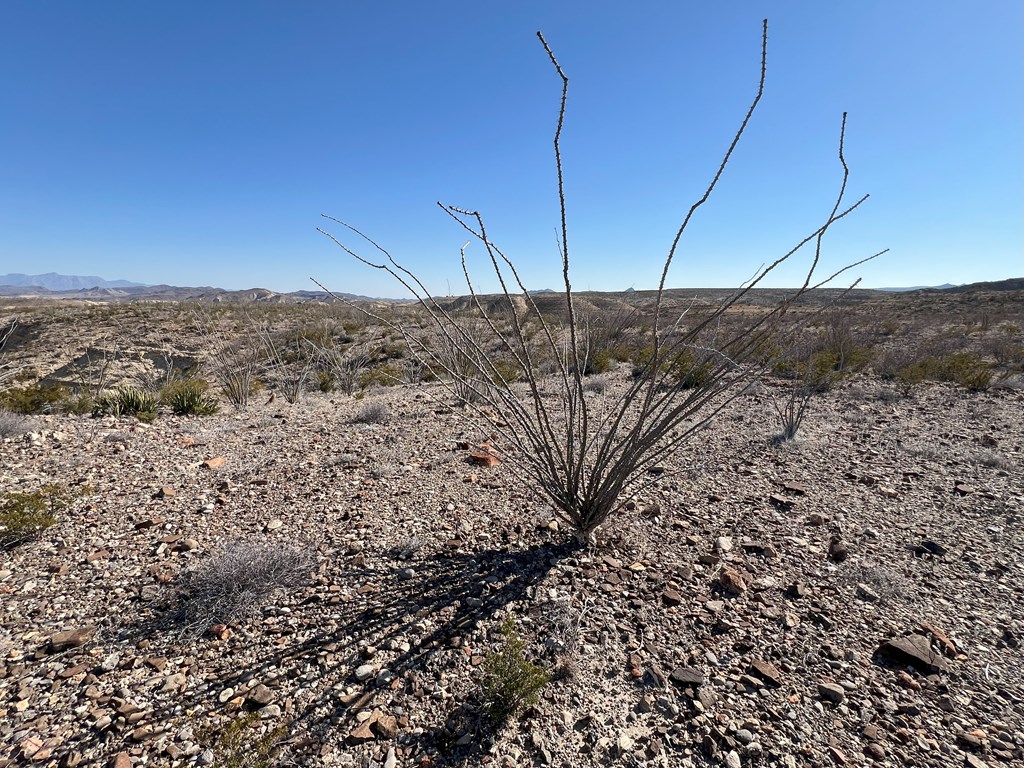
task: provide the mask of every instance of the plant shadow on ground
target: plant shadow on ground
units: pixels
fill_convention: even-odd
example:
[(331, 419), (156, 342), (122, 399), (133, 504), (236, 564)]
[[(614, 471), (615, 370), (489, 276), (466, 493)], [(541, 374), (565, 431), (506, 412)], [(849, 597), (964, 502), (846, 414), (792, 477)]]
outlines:
[[(336, 585), (350, 588), (350, 599), (329, 606), (334, 625), (290, 646), (282, 635), (265, 634), (265, 643), (274, 650), (261, 649), (255, 664), (246, 663), (204, 690), (188, 688), (177, 697), (166, 697), (163, 712), (153, 711), (152, 720), (156, 725), (174, 717), (174, 711), (228, 711), (216, 696), (226, 688), (239, 689), (262, 682), (272, 674), (315, 675), (316, 695), (306, 702), (294, 697), (293, 711), (286, 713), (289, 735), (284, 742), (293, 756), (310, 756), (342, 744), (354, 746), (364, 741), (375, 741), (383, 752), (395, 745), (395, 728), (408, 755), (430, 754), (433, 766), (476, 765), (505, 723), (493, 721), (472, 699), (460, 703), (451, 698), (434, 723), (418, 722), (423, 731), (415, 735), (407, 724), (383, 711), (384, 698), (393, 698), (408, 711), (410, 703), (430, 698), (437, 672), (468, 676), (469, 664), (460, 637), (515, 602), (527, 599), (529, 589), (541, 583), (552, 567), (577, 548), (567, 543), (534, 546), (517, 552), (495, 549), (472, 552), (439, 553), (415, 558), (414, 563), (393, 560), (389, 568), (347, 568), (340, 563), (328, 570)], [(168, 604), (155, 614), (126, 629), (120, 641), (150, 640), (150, 654), (167, 645), (168, 654), (176, 649), (164, 639), (174, 630), (178, 606)], [(356, 682), (353, 669), (366, 662), (360, 655), (361, 643), (384, 649), (408, 637), (411, 646), (384, 663), (391, 679)], [(359, 712), (376, 713), (379, 709), (384, 720), (371, 722), (361, 738), (353, 734)], [(308, 596), (289, 616), (301, 619), (303, 610), (323, 605), (322, 594)], [(415, 564), (414, 577), (402, 581), (397, 573)], [(413, 625), (429, 619), (429, 629), (419, 632)], [(197, 643), (219, 642), (206, 637)], [(236, 642), (253, 642), (251, 635)], [(356, 693), (341, 694), (338, 687)]]

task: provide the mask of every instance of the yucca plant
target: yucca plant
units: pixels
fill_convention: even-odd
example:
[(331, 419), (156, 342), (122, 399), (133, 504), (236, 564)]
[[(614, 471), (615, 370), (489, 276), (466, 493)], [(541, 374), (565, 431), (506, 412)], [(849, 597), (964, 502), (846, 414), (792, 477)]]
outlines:
[(104, 392), (94, 401), (93, 416), (117, 416), (147, 414), (155, 413), (157, 406), (157, 397), (154, 393), (131, 386), (123, 386), (111, 392)]

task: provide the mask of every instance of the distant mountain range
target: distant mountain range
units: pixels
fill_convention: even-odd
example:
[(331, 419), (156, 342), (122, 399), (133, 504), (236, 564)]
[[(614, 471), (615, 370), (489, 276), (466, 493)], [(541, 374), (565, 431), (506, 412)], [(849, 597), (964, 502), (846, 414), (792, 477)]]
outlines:
[(144, 284), (121, 280), (108, 280), (95, 276), (64, 275), (50, 272), (45, 274), (33, 275), (13, 273), (0, 276), (0, 286), (38, 287), (53, 291), (79, 290), (93, 288), (119, 288), (144, 287)]
[[(280, 303), (285, 304), (330, 300), (330, 295), (322, 291), (303, 290), (287, 293), (282, 293), (263, 288), (229, 290), (213, 287), (183, 287), (164, 285), (146, 285), (123, 280), (107, 280), (94, 276), (81, 276), (56, 274), (28, 275), (15, 273), (0, 276), (0, 296), (54, 298), (105, 301), (159, 300), (170, 301), (207, 301), (233, 303)], [(992, 282), (981, 282), (958, 286), (946, 284), (940, 286), (866, 289), (862, 293), (881, 292), (891, 293), (916, 291), (957, 293), (975, 291), (999, 291), (1024, 290), (1024, 277)], [(338, 292), (333, 294), (345, 301), (401, 302), (407, 300), (369, 297), (355, 294)], [(559, 293), (550, 289), (542, 289), (528, 292), (536, 297), (553, 296)], [(625, 293), (635, 293), (631, 287)]]

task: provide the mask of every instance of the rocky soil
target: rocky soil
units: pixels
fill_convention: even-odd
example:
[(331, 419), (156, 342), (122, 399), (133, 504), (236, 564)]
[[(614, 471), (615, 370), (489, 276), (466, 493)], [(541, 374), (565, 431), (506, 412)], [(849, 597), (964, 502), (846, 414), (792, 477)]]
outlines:
[[(709, 424), (591, 550), (573, 550), (544, 503), (510, 473), (508, 463), (476, 467), (466, 460), (482, 437), (461, 410), (439, 403), (430, 384), (373, 391), (364, 400), (316, 394), (295, 406), (274, 402), (202, 419), (162, 416), (153, 423), (68, 416), (36, 417), (33, 432), (0, 442), (0, 490), (32, 490), (52, 481), (91, 491), (39, 539), (0, 554), (0, 765), (235, 765), (226, 749), (232, 722), (251, 756), (262, 734), (280, 741), (280, 764), (323, 766), (816, 766), (999, 766), (1024, 761), (1024, 540), (1024, 392), (1007, 390), (971, 395), (951, 385), (925, 385), (909, 399), (868, 378), (843, 383), (816, 403), (797, 442), (773, 448), (775, 384), (742, 397)], [(171, 622), (177, 580), (236, 538), (305, 549), (316, 559), (308, 584), (280, 592), (257, 615), (192, 640), (181, 639)], [(552, 682), (522, 719), (495, 730), (479, 714), (481, 662), (500, 645), (499, 626), (511, 614), (532, 658), (552, 671)], [(384, 423), (356, 424), (352, 417), (369, 401), (387, 403), (391, 417)]]

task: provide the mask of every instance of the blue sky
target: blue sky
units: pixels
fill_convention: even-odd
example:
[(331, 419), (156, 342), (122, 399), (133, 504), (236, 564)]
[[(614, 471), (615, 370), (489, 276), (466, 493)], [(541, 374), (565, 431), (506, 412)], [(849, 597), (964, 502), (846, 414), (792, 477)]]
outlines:
[[(680, 218), (709, 181), (757, 87), (762, 17), (770, 19), (766, 93), (717, 191), (693, 221), (669, 279), (671, 287), (733, 286), (816, 228), (831, 207), (840, 177), (836, 149), (841, 112), (849, 111), (846, 148), (852, 198), (872, 193), (863, 210), (837, 226), (826, 244), (828, 267), (891, 248), (885, 257), (856, 271), (866, 286), (960, 283), (1024, 275), (1024, 5), (1020, 0), (828, 3), (794, 2), (391, 2), (9, 2), (0, 11), (0, 273), (57, 271), (164, 284), (308, 289), (311, 274), (336, 290), (392, 297), (402, 293), (386, 276), (355, 263), (315, 230), (326, 211), (367, 231), (440, 293), (464, 293), (457, 255), (465, 234), (433, 205), (437, 200), (482, 211), (494, 239), (517, 261), (529, 288), (558, 288), (557, 209), (551, 143), (560, 84), (534, 34), (542, 29), (572, 81), (563, 143), (575, 288), (600, 290), (653, 287)], [(767, 285), (795, 285), (802, 277), (795, 264)], [(494, 287), (477, 261), (481, 289)]]

